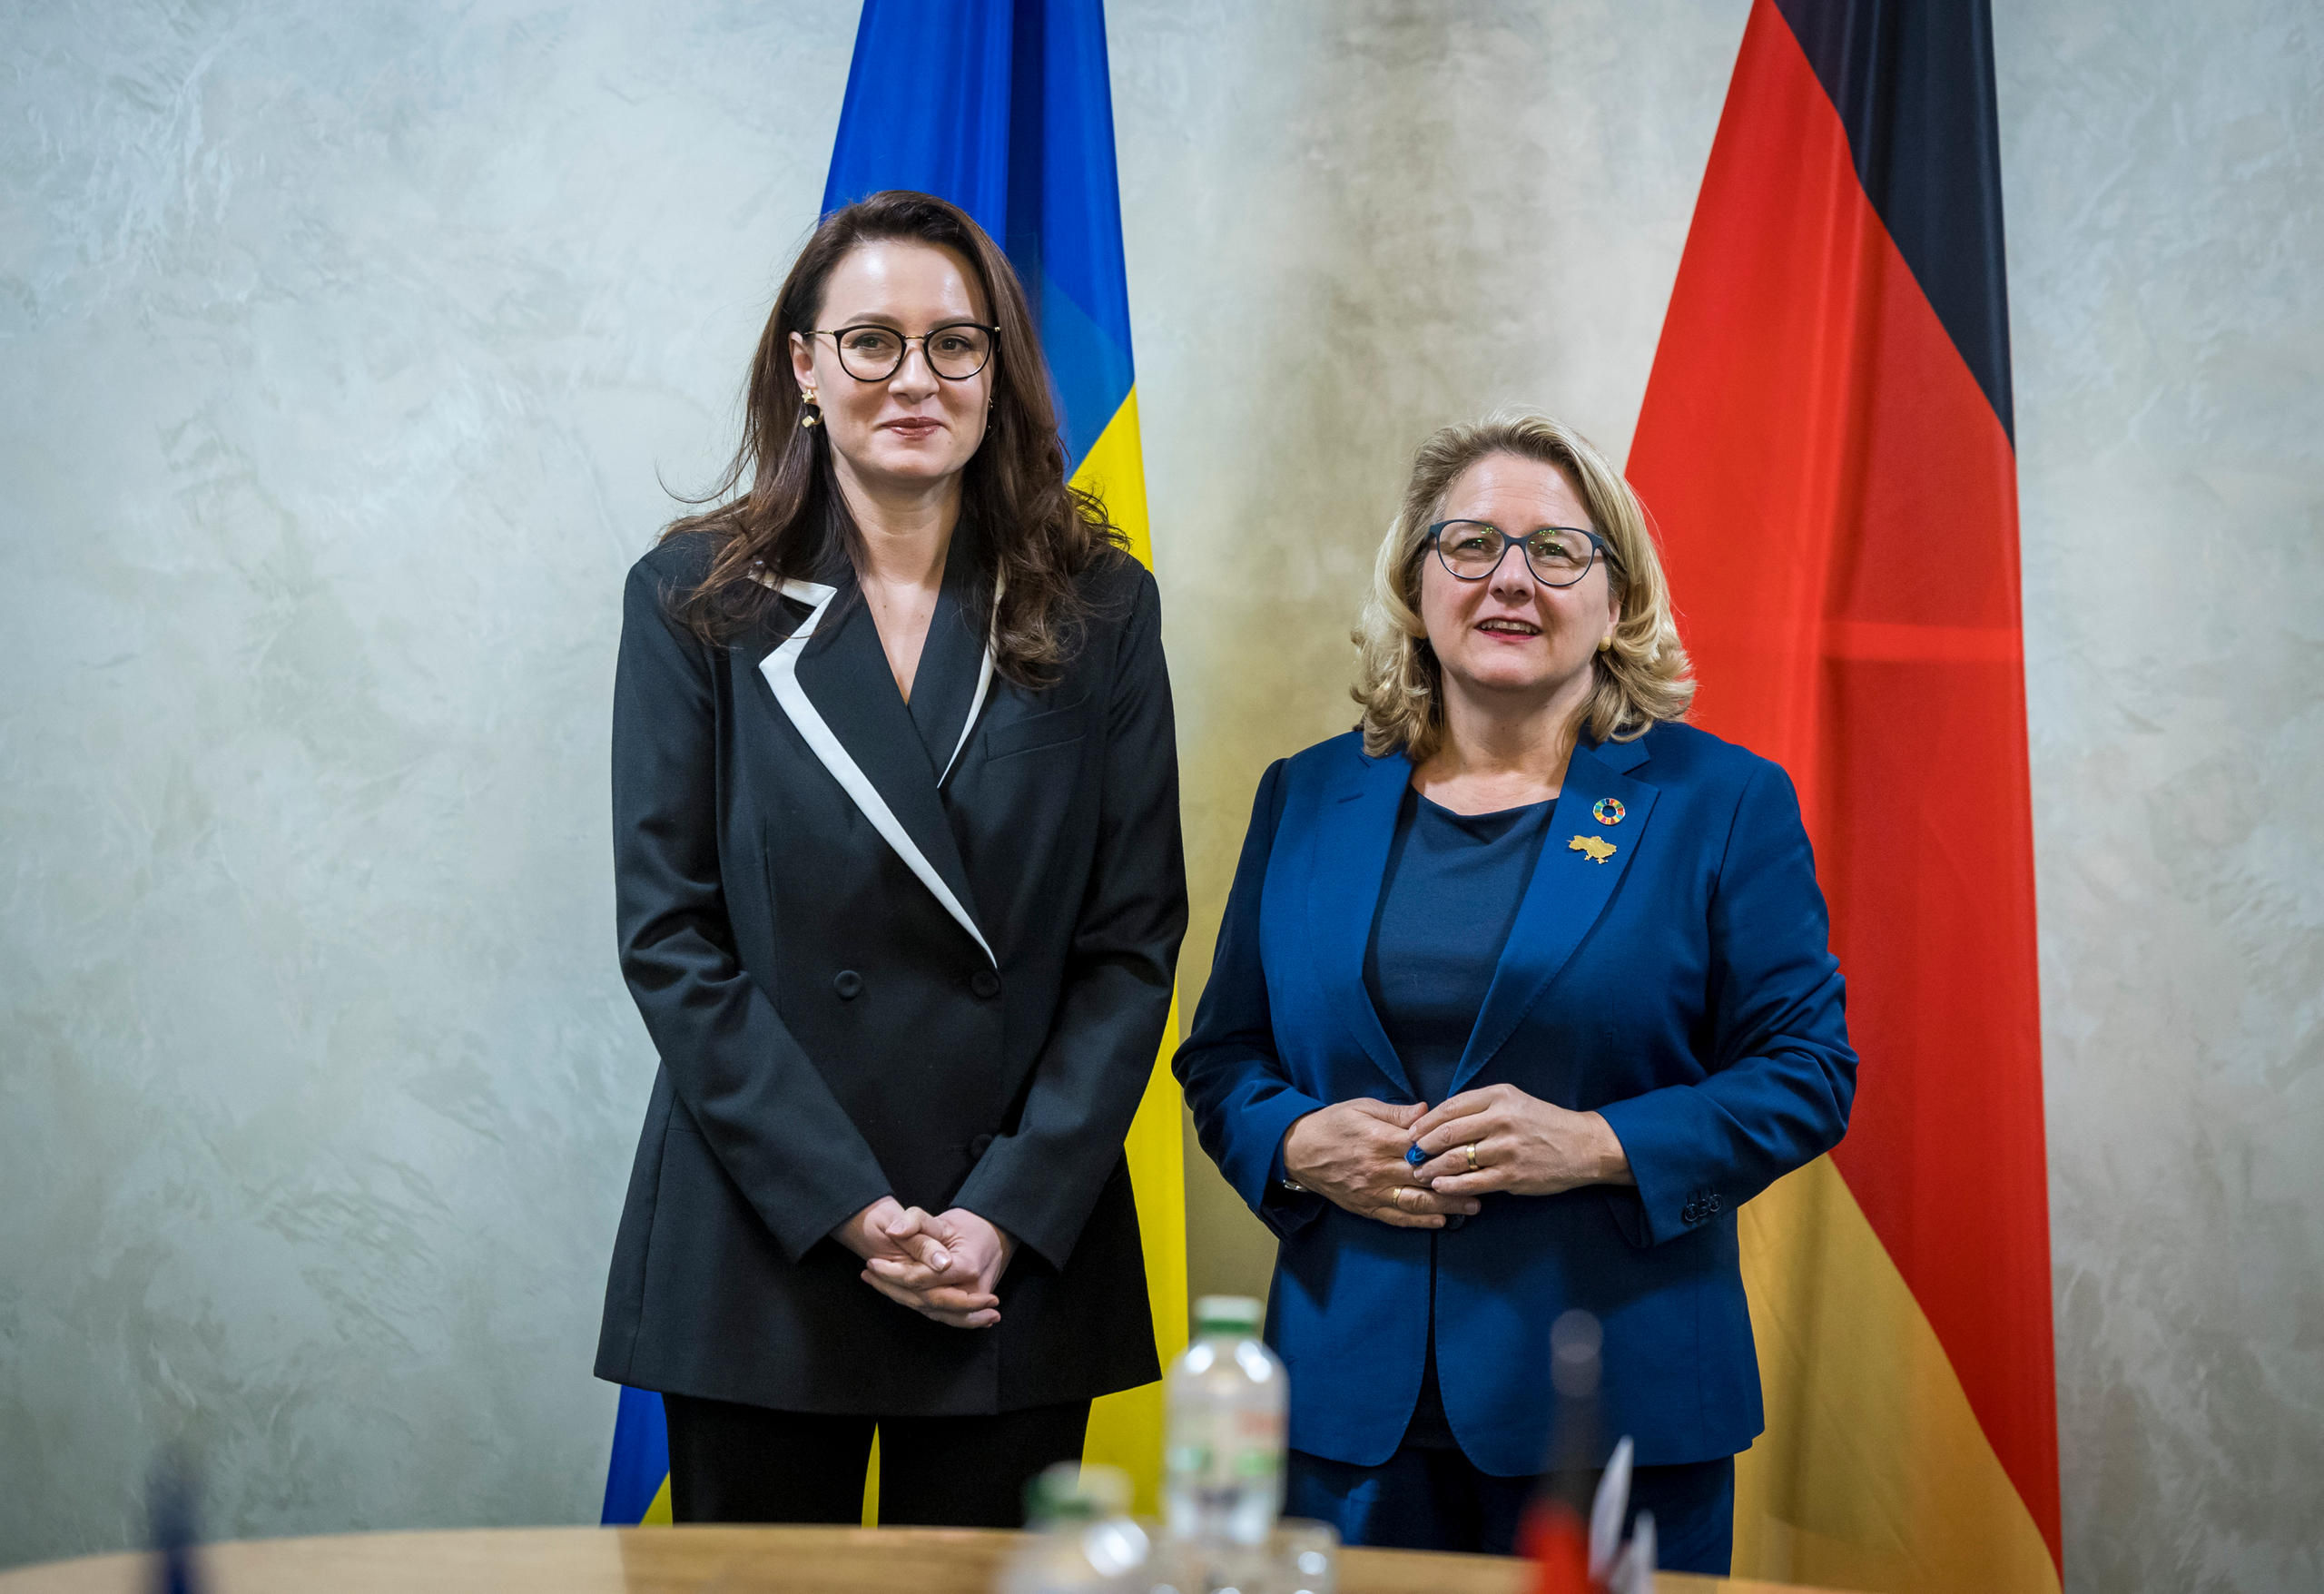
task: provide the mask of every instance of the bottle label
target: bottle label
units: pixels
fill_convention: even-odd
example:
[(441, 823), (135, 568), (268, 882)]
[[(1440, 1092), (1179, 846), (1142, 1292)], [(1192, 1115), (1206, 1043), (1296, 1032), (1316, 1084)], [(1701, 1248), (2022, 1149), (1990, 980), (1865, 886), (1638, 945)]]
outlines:
[(1213, 1415), (1211, 1435), (1183, 1437), (1165, 1452), (1168, 1473), (1196, 1485), (1226, 1486), (1275, 1478), (1282, 1470), (1285, 1424), (1281, 1413), (1247, 1411)]
[(1170, 1447), (1167, 1454), (1166, 1465), (1170, 1473), (1183, 1477), (1198, 1477), (1209, 1471), (1211, 1450), (1207, 1445), (1180, 1444)]

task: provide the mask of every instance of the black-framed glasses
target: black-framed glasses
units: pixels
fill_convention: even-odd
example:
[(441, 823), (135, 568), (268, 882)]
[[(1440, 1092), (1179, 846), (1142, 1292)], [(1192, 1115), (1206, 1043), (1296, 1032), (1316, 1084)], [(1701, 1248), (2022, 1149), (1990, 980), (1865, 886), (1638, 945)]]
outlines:
[(1586, 528), (1543, 526), (1515, 536), (1485, 521), (1454, 519), (1433, 524), (1426, 530), (1443, 568), (1457, 579), (1472, 582), (1486, 579), (1499, 567), (1511, 544), (1521, 544), (1532, 574), (1545, 585), (1563, 587), (1581, 581), (1600, 556), (1612, 557), (1602, 536)]
[(843, 370), (859, 381), (874, 382), (888, 379), (900, 369), (911, 342), (920, 342), (930, 368), (939, 378), (955, 381), (970, 379), (982, 370), (991, 357), (1000, 328), (961, 320), (935, 328), (921, 335), (905, 335), (892, 328), (875, 324), (857, 324), (835, 330), (811, 330), (806, 336), (832, 336)]

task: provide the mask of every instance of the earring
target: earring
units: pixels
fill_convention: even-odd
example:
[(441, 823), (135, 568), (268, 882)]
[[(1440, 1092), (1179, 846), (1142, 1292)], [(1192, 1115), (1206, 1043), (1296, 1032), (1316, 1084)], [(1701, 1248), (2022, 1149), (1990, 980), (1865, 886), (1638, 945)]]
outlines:
[(805, 389), (802, 395), (803, 408), (798, 426), (803, 429), (812, 429), (821, 422), (817, 397), (814, 389)]
[(1613, 638), (1610, 635), (1602, 638), (1597, 647), (1600, 653), (1606, 653), (1611, 650)]

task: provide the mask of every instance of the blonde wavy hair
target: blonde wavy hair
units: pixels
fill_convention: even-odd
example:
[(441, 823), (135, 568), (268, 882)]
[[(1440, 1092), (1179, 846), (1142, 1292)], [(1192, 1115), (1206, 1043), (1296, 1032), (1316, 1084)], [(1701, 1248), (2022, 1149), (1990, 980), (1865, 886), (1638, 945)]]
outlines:
[(1433, 755), (1443, 735), (1443, 676), (1418, 610), (1428, 531), (1450, 487), (1467, 467), (1494, 453), (1536, 460), (1558, 468), (1581, 495), (1595, 531), (1608, 543), (1607, 569), (1620, 608), (1611, 646), (1594, 654), (1592, 688), (1580, 719), (1593, 742), (1634, 740), (1656, 723), (1683, 719), (1696, 693), (1689, 661), (1676, 628), (1669, 590), (1643, 507), (1628, 483), (1587, 440), (1564, 424), (1538, 413), (1504, 409), (1480, 421), (1443, 428), (1420, 446), (1399, 512), (1378, 550), (1372, 585), (1353, 638), (1359, 649), (1359, 675), (1351, 694), (1362, 706), (1364, 751), (1374, 758), (1401, 748), (1416, 763)]

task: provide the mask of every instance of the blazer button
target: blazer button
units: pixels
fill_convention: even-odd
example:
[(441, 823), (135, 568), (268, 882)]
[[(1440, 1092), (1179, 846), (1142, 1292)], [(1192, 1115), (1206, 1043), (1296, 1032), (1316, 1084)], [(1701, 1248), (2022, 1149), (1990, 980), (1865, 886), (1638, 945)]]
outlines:
[(852, 969), (843, 969), (835, 976), (832, 984), (835, 993), (843, 1000), (853, 1000), (863, 989), (863, 978), (856, 971)]
[(989, 999), (998, 995), (1002, 988), (999, 976), (990, 969), (978, 969), (971, 977), (970, 983), (972, 993), (980, 999)]

